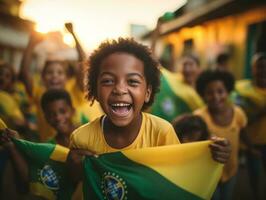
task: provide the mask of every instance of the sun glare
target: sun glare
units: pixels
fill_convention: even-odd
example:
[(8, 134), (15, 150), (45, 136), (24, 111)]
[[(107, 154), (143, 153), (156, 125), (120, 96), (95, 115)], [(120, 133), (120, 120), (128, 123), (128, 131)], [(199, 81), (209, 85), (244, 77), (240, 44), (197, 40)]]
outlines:
[(37, 23), (35, 27), (35, 30), (38, 32), (42, 33), (46, 33), (50, 31), (49, 27), (44, 25), (40, 23)]
[(63, 33), (63, 39), (64, 43), (72, 47), (76, 46), (75, 45), (74, 40), (71, 34), (67, 33)]

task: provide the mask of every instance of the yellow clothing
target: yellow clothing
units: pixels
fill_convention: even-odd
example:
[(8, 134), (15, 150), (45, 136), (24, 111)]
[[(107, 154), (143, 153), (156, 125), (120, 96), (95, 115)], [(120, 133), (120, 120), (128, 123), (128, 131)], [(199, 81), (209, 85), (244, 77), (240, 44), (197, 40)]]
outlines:
[[(251, 121), (253, 117), (266, 110), (266, 89), (262, 89), (255, 86), (254, 86), (250, 80), (241, 80), (236, 83), (236, 91), (239, 95), (236, 101), (237, 104), (241, 106), (246, 113), (248, 117), (249, 121)], [(266, 114), (265, 114), (259, 118), (256, 118), (256, 120), (247, 126), (247, 131), (251, 140), (252, 143), (258, 145), (265, 145), (266, 143), (266, 133), (265, 129), (266, 121)]]
[(238, 156), (239, 144), (240, 140), (239, 138), (240, 130), (244, 127), (245, 127), (247, 123), (247, 119), (245, 114), (240, 107), (236, 106), (233, 106), (234, 115), (230, 125), (226, 126), (220, 126), (214, 123), (208, 111), (207, 107), (202, 108), (195, 111), (194, 114), (201, 116), (207, 124), (210, 134), (225, 138), (229, 140), (231, 144), (232, 150), (231, 155), (227, 163), (224, 167), (223, 173), (222, 176), (221, 181), (224, 182), (228, 180), (237, 173), (238, 165)]
[(4, 129), (7, 128), (7, 127), (3, 120), (0, 118), (0, 129)]
[(116, 149), (108, 145), (105, 139), (101, 126), (101, 118), (98, 118), (90, 123), (84, 125), (75, 130), (72, 134), (70, 138), (70, 148), (77, 148), (94, 151), (96, 154), (100, 154), (110, 152), (120, 151), (128, 149), (135, 149), (139, 148), (160, 146), (174, 144), (178, 144), (180, 143), (174, 130), (171, 124), (164, 120), (160, 118), (150, 114), (146, 113), (142, 113), (142, 122), (140, 130), (135, 140), (128, 146), (122, 149)]
[(81, 118), (85, 117), (86, 119), (86, 123), (95, 119), (101, 116), (103, 113), (100, 106), (98, 102), (95, 101), (93, 105), (89, 105), (91, 104), (85, 97), (85, 92), (80, 89), (76, 80), (76, 79), (73, 78), (69, 80), (66, 85), (66, 89), (69, 93), (70, 94), (73, 105), (77, 113), (78, 118), (78, 122), (79, 121), (83, 123), (85, 121)]
[(44, 93), (46, 89), (42, 86), (38, 86), (40, 87), (34, 87), (33, 90), (33, 100), (36, 106), (36, 113), (38, 129), (40, 140), (41, 141), (45, 141), (55, 136), (56, 132), (48, 123), (45, 118), (44, 114), (41, 107), (41, 98)]
[(29, 112), (33, 112), (34, 110), (35, 109), (30, 106), (33, 106), (29, 104), (31, 104), (29, 97), (27, 93), (24, 85), (23, 84), (23, 83), (17, 81), (14, 86), (15, 90), (14, 94), (12, 94), (12, 95), (17, 102), (20, 106), (22, 111), (27, 113)]
[(18, 120), (19, 121), (24, 121), (24, 117), (19, 107), (19, 106), (13, 97), (8, 93), (4, 91), (0, 91), (0, 118), (1, 118), (7, 123), (8, 127), (13, 128), (14, 128), (14, 121)]

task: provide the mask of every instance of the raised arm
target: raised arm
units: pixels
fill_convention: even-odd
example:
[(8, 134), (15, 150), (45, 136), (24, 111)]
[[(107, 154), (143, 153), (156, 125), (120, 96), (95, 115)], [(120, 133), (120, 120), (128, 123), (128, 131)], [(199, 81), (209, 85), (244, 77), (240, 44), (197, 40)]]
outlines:
[(33, 93), (33, 81), (32, 74), (30, 74), (30, 70), (29, 69), (33, 56), (33, 52), (34, 48), (42, 39), (42, 38), (39, 33), (33, 32), (32, 32), (27, 46), (23, 54), (22, 60), (19, 73), (19, 78), (24, 84), (28, 95), (32, 97)]
[(78, 64), (78, 68), (76, 69), (77, 81), (80, 89), (83, 90), (84, 86), (83, 85), (84, 72), (86, 57), (86, 55), (75, 33), (73, 27), (72, 23), (65, 23), (65, 26), (66, 28), (73, 37), (75, 42), (77, 53), (78, 51), (78, 59), (79, 63)]
[(157, 41), (158, 40), (160, 33), (161, 26), (162, 22), (162, 20), (160, 17), (157, 22), (156, 27), (152, 34), (151, 41), (151, 49), (155, 57), (156, 57), (156, 52), (155, 54)]

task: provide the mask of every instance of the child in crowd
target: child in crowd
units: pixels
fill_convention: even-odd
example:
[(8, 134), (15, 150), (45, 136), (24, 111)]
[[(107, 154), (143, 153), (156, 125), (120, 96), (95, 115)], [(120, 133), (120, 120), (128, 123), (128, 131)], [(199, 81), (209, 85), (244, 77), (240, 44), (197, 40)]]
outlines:
[(234, 77), (230, 72), (226, 71), (222, 71), (216, 70), (217, 71), (208, 70), (201, 73), (197, 80), (196, 85), (197, 92), (199, 93), (206, 103), (206, 107), (198, 109), (194, 113), (202, 117), (207, 124), (210, 134), (226, 138), (229, 140), (232, 146), (232, 152), (229, 160), (227, 164), (225, 165), (222, 177), (213, 198), (215, 199), (232, 199), (232, 195), (234, 187), (236, 181), (236, 177), (238, 166), (239, 137), (241, 137), (246, 144), (250, 147), (250, 143), (245, 133), (241, 134), (241, 130), (245, 127), (247, 123), (247, 119), (245, 114), (242, 109), (228, 101), (228, 97), (230, 93), (234, 88)]
[(200, 62), (199, 58), (196, 55), (192, 54), (185, 54), (182, 58), (181, 68), (181, 72), (183, 77), (183, 82), (188, 85), (189, 85), (193, 88), (195, 88), (195, 86), (196, 80), (200, 73), (201, 73)]
[[(74, 108), (73, 108), (70, 96), (65, 90), (61, 89), (50, 89), (45, 92), (41, 99), (41, 105), (44, 112), (45, 117), (49, 124), (56, 130), (56, 134), (55, 138), (48, 140), (49, 143), (59, 144), (68, 148), (69, 144), (69, 137), (75, 128), (74, 123), (73, 125), (72, 119), (74, 112)], [(28, 169), (28, 165), (25, 161), (21, 153), (17, 149), (13, 143), (11, 139), (14, 135), (14, 131), (6, 130), (3, 135), (0, 136), (0, 141), (1, 143), (9, 153), (11, 160), (15, 167), (16, 174), (19, 176), (18, 180), (19, 180), (24, 191), (27, 191), (29, 181), (28, 178), (29, 174)], [(38, 194), (35, 187), (34, 191), (30, 192), (34, 194)], [(20, 167), (16, 168), (16, 166), (21, 166), (21, 170)], [(39, 192), (40, 196), (42, 193), (41, 191)]]
[(30, 39), (23, 56), (20, 71), (20, 80), (24, 83), (26, 90), (28, 94), (33, 100), (36, 105), (37, 109), (37, 120), (38, 130), (40, 137), (40, 141), (45, 141), (55, 135), (55, 132), (45, 119), (43, 113), (41, 109), (40, 100), (44, 92), (48, 89), (55, 89), (64, 88), (67, 80), (67, 76), (66, 71), (67, 63), (63, 61), (57, 60), (47, 60), (43, 68), (41, 77), (42, 79), (42, 85), (40, 85), (33, 79), (34, 75), (29, 71), (29, 69), (32, 59), (34, 47), (44, 39), (37, 33), (33, 33), (30, 38)]
[[(68, 158), (68, 164), (70, 169), (77, 169), (75, 170), (69, 170), (74, 181), (81, 181), (82, 173), (82, 166), (81, 161), (83, 155), (88, 155), (99, 154), (124, 150), (167, 145), (174, 144), (180, 144), (172, 125), (166, 121), (160, 118), (144, 112), (143, 111), (153, 103), (154, 97), (159, 88), (160, 74), (158, 63), (153, 57), (151, 51), (145, 46), (136, 42), (132, 39), (126, 39), (120, 38), (117, 40), (107, 41), (101, 44), (98, 49), (94, 51), (90, 57), (87, 81), (87, 96), (88, 100), (97, 100), (106, 114), (89, 123), (84, 125), (73, 132), (70, 139), (70, 148), (72, 148)], [(228, 141), (220, 139), (211, 144), (211, 151), (214, 152), (214, 159), (220, 162), (226, 162), (230, 154), (230, 147)]]
[(72, 121), (73, 116), (75, 111), (72, 105), (71, 98), (67, 91), (66, 91), (62, 89), (51, 89), (46, 91), (43, 95), (41, 99), (41, 106), (47, 121), (56, 131), (56, 136), (53, 138), (47, 141), (47, 142), (59, 144), (63, 146), (68, 147), (69, 145), (69, 139), (70, 135), (73, 131), (75, 128), (75, 126)]
[[(266, 136), (265, 132), (266, 116), (266, 53), (258, 53), (253, 56), (252, 63), (252, 80), (241, 80), (236, 83), (236, 89), (234, 95), (232, 95), (235, 103), (240, 106), (246, 112), (248, 119), (247, 132), (250, 138), (252, 143), (255, 147), (261, 154), (260, 158), (247, 152), (246, 156), (247, 154), (249, 176), (254, 193), (254, 195), (258, 200), (259, 190), (260, 186), (259, 185), (262, 173), (261, 160), (264, 166), (264, 170), (266, 173)], [(264, 186), (260, 188), (265, 188), (265, 184)]]
[(31, 129), (34, 129), (34, 120), (32, 121), (33, 117), (33, 113), (31, 109), (29, 99), (24, 89), (21, 84), (17, 81), (15, 72), (12, 66), (4, 62), (0, 61), (0, 95), (1, 99), (0, 106), (0, 115), (6, 122), (9, 126), (13, 128), (23, 132), (23, 134)]
[[(68, 70), (68, 62), (55, 58), (47, 60), (42, 70), (42, 86), (33, 81), (33, 75), (30, 73), (29, 68), (33, 55), (33, 51), (35, 46), (43, 40), (41, 36), (36, 33), (31, 35), (27, 48), (24, 53), (21, 66), (20, 73), (20, 77), (25, 86), (28, 93), (33, 99), (37, 107), (37, 117), (38, 129), (40, 136), (40, 141), (45, 141), (51, 138), (55, 135), (55, 132), (45, 119), (44, 115), (41, 109), (40, 100), (44, 92), (48, 89), (66, 89), (69, 93), (73, 101), (74, 107), (80, 112), (76, 112), (77, 116), (73, 119), (77, 125), (80, 125), (82, 116), (82, 109), (78, 108), (84, 105), (82, 103), (84, 97), (83, 92), (83, 88), (82, 84), (83, 78), (83, 69), (81, 64), (77, 65), (78, 69), (76, 71), (76, 77), (69, 82), (67, 74)], [(68, 29), (74, 37), (77, 44), (78, 53), (79, 57), (79, 62), (84, 61), (85, 57), (81, 47), (73, 31), (73, 27), (68, 24)], [(92, 109), (92, 112), (94, 112), (95, 116), (99, 116), (100, 112), (96, 104), (96, 108)], [(89, 110), (91, 108), (85, 107)], [(89, 119), (86, 120), (89, 121)]]
[(178, 138), (180, 139), (181, 143), (193, 142), (207, 140), (209, 137), (208, 129), (206, 124), (203, 119), (199, 116), (194, 115), (190, 114), (183, 114), (175, 119), (172, 123), (176, 133), (178, 134)]

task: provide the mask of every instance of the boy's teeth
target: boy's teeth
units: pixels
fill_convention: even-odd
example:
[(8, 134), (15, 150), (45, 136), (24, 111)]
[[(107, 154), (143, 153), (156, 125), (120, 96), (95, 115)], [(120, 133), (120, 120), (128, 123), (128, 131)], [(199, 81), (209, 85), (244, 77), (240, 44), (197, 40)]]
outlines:
[(115, 103), (117, 104), (112, 104), (112, 106), (122, 107), (125, 106), (129, 106), (131, 104), (121, 103)]

